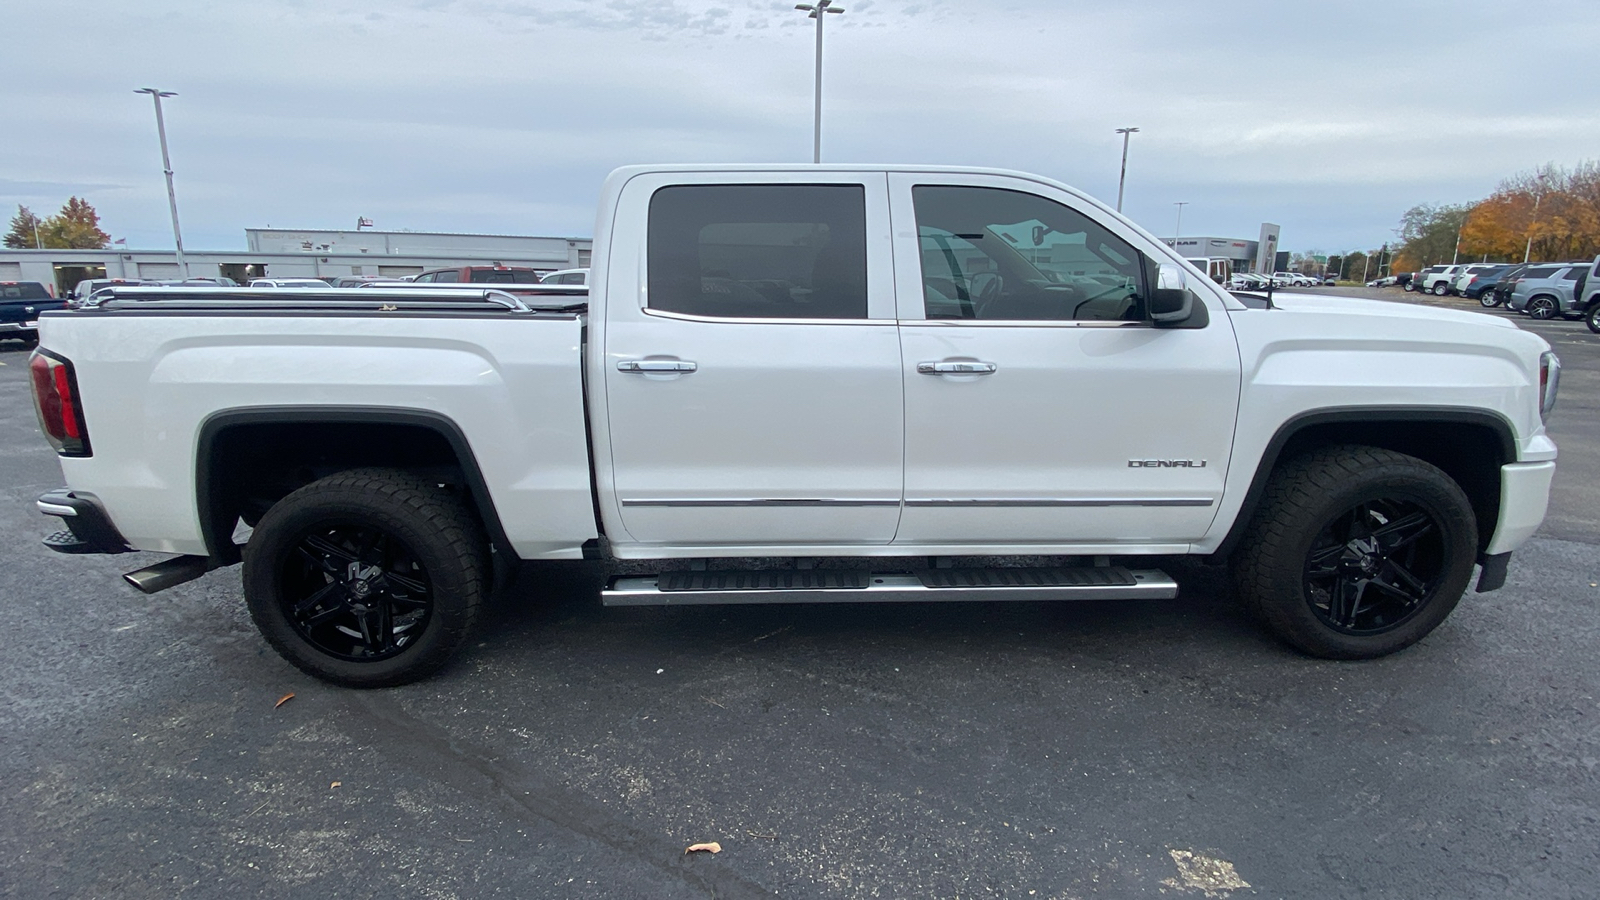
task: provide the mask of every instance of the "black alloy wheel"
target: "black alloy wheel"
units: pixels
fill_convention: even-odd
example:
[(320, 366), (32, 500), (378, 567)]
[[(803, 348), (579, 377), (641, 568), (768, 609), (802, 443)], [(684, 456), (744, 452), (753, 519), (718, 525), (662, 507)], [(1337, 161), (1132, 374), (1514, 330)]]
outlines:
[(1440, 584), (1446, 557), (1441, 530), (1430, 511), (1415, 503), (1391, 498), (1361, 503), (1331, 520), (1316, 538), (1305, 562), (1304, 595), (1314, 615), (1332, 630), (1348, 635), (1374, 635), (1395, 629), (1425, 607)]
[(300, 637), (313, 647), (337, 659), (370, 662), (391, 658), (405, 650), (427, 627), (433, 606), (431, 579), (415, 554), (401, 539), (381, 529), (352, 522), (327, 521), (314, 526), (295, 543), (295, 552), (285, 559), (279, 575), (281, 612)]
[(1232, 562), (1239, 596), (1281, 640), (1311, 655), (1335, 659), (1368, 659), (1396, 652), (1418, 641), (1443, 622), (1458, 603), (1470, 580), (1478, 547), (1476, 515), (1466, 494), (1450, 476), (1425, 460), (1378, 447), (1349, 445), (1323, 448), (1288, 461), (1275, 470)]
[(417, 680), (441, 668), (466, 639), (486, 598), (489, 548), (481, 526), (459, 493), (413, 473), (390, 469), (361, 469), (338, 473), (308, 484), (274, 503), (259, 519), (244, 550), (243, 583), (250, 614), (267, 642), (289, 662), (316, 678), (351, 687), (391, 686)]

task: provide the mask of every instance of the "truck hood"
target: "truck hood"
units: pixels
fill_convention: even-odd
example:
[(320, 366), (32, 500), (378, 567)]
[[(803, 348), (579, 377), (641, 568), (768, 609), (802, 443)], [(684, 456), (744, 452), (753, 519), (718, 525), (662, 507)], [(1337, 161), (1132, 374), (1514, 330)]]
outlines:
[(1409, 303), (1325, 295), (1300, 294), (1289, 292), (1273, 292), (1274, 309), (1268, 312), (1304, 312), (1345, 314), (1357, 316), (1440, 322), (1445, 321), (1463, 324), (1489, 326), (1521, 330), (1515, 322), (1503, 317), (1471, 311), (1446, 309)]

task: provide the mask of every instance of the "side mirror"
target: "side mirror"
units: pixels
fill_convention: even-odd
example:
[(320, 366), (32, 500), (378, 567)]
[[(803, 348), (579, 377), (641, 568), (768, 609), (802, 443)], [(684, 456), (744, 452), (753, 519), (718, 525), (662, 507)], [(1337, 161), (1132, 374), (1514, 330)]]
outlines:
[(1191, 319), (1198, 301), (1192, 291), (1186, 288), (1158, 288), (1153, 293), (1149, 303), (1149, 316), (1152, 322), (1159, 326), (1171, 326), (1181, 324)]

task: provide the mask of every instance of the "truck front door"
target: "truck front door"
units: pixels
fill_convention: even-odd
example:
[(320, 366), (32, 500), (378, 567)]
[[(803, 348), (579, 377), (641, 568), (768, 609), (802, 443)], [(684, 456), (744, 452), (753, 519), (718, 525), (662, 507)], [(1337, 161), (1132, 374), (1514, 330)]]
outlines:
[[(886, 544), (892, 540), (900, 513), (903, 438), (900, 354), (894, 308), (885, 176), (845, 173), (819, 185), (812, 176), (739, 172), (688, 185), (662, 175), (642, 176), (625, 186), (618, 202), (617, 222), (648, 222), (647, 234), (618, 235), (603, 289), (607, 298), (603, 368), (607, 407), (609, 468), (613, 508), (632, 540), (642, 544), (728, 546)], [(621, 251), (624, 242), (642, 244), (637, 254)]]
[(906, 404), (906, 505), (895, 544), (988, 543), (1021, 552), (1038, 544), (1182, 543), (1202, 537), (1216, 514), (1225, 478), (1239, 395), (1240, 361), (1228, 316), (1198, 271), (1187, 279), (1201, 302), (1208, 302), (1208, 325), (1196, 328), (1155, 328), (1143, 308), (1161, 256), (1148, 241), (1114, 220), (1098, 221), (1069, 193), (1005, 177), (893, 174), (890, 179), (895, 228)]

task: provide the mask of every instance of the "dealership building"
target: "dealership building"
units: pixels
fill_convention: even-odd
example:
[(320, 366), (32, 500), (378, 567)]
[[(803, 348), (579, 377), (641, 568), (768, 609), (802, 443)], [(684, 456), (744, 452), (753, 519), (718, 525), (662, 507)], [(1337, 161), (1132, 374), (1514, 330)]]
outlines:
[(582, 238), (362, 230), (246, 229), (246, 251), (184, 251), (186, 273), (180, 272), (175, 251), (113, 248), (97, 250), (0, 250), (0, 281), (39, 281), (63, 294), (85, 278), (172, 279), (183, 277), (229, 277), (242, 284), (259, 277), (325, 277), (364, 275), (402, 277), (435, 268), (496, 265), (534, 268), (545, 271), (588, 266), (593, 240)]
[(1255, 240), (1207, 236), (1165, 238), (1164, 241), (1186, 259), (1207, 258), (1225, 258), (1230, 260), (1233, 272), (1247, 272), (1254, 271), (1259, 242)]

